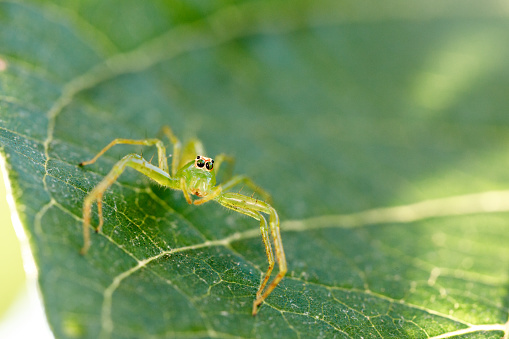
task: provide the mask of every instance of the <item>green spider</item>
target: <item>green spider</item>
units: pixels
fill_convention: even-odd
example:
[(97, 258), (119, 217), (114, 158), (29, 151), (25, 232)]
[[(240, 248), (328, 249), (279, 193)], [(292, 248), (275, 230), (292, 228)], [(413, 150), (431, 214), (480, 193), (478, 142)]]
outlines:
[[(204, 152), (201, 142), (197, 140), (192, 140), (186, 145), (182, 154), (181, 143), (169, 127), (163, 127), (162, 131), (166, 135), (173, 145), (172, 166), (170, 175), (166, 153), (166, 149), (161, 140), (157, 139), (144, 139), (140, 140), (126, 139), (115, 139), (100, 151), (95, 157), (88, 161), (80, 163), (80, 166), (92, 164), (109, 149), (115, 145), (122, 144), (156, 146), (158, 153), (158, 166), (153, 165), (138, 154), (128, 154), (116, 163), (112, 169), (96, 187), (85, 198), (83, 208), (83, 229), (84, 243), (81, 253), (86, 254), (90, 246), (90, 228), (92, 204), (96, 201), (98, 209), (99, 225), (95, 228), (96, 232), (100, 231), (103, 225), (102, 204), (102, 197), (104, 193), (117, 179), (123, 172), (128, 165), (163, 186), (182, 191), (186, 200), (190, 204), (198, 205), (213, 200), (225, 207), (259, 220), (262, 237), (268, 259), (269, 266), (257, 292), (253, 304), (252, 315), (256, 315), (259, 306), (270, 294), (286, 274), (287, 266), (280, 231), (280, 224), (277, 212), (269, 203), (252, 197), (227, 191), (242, 182), (269, 201), (270, 196), (263, 190), (256, 186), (252, 180), (245, 176), (235, 176), (221, 185), (216, 185), (216, 172), (224, 161), (233, 161), (225, 155), (219, 155), (216, 160), (203, 156)], [(269, 235), (269, 229), (273, 239), (279, 271), (277, 275), (265, 290), (266, 285), (271, 275), (275, 262)], [(264, 213), (270, 217), (267, 223)], [(191, 195), (199, 197), (193, 201)]]

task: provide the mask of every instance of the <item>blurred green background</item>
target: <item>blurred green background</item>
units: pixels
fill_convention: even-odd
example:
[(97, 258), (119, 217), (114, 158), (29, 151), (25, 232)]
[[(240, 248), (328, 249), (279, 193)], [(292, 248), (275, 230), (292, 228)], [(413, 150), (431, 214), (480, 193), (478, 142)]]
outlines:
[[(112, 237), (96, 236), (89, 257), (80, 257), (82, 201), (85, 196), (127, 150), (117, 147), (92, 166), (81, 168), (76, 164), (91, 157), (114, 137), (142, 138), (155, 135), (162, 124), (170, 124), (181, 138), (195, 133), (204, 141), (211, 156), (223, 152), (237, 157), (237, 172), (249, 175), (272, 194), (282, 222), (409, 204), (433, 199), (506, 188), (509, 181), (508, 82), (507, 8), (494, 2), (454, 1), (416, 2), (292, 1), (198, 2), (177, 8), (170, 2), (73, 1), (0, 3), (0, 56), (8, 66), (0, 76), (0, 141), (11, 166), (21, 215), (31, 239), (50, 322), (60, 337), (85, 334), (94, 339), (102, 329), (103, 294), (132, 266), (132, 258), (152, 258), (157, 248), (178, 248), (207, 239), (224, 239), (234, 233), (255, 229), (257, 224), (211, 205), (191, 209), (179, 193), (154, 188), (138, 173), (125, 173), (105, 197), (105, 233)], [(155, 279), (148, 270), (132, 275), (115, 289), (111, 318), (114, 330), (132, 339), (140, 328), (167, 336), (170, 331), (202, 331), (205, 318), (213, 331), (236, 337), (256, 333), (259, 338), (286, 337), (279, 333), (324, 333), (330, 323), (343, 330), (351, 329), (353, 338), (377, 332), (406, 334), (408, 338), (428, 337), (463, 328), (467, 324), (504, 324), (507, 320), (508, 247), (507, 214), (494, 215), (470, 216), (402, 224), (373, 225), (345, 230), (340, 223), (325, 229), (285, 231), (283, 235), (290, 271), (255, 322), (250, 314), (250, 303), (267, 260), (259, 238), (245, 239), (227, 248), (208, 248), (175, 256), (149, 268), (166, 279)], [(13, 268), (3, 268), (12, 289), (4, 288), (12, 300), (16, 286)], [(171, 203), (170, 212), (160, 206), (159, 200)], [(309, 314), (300, 311), (311, 304)]]
[(5, 313), (13, 302), (19, 295), (23, 287), (25, 279), (21, 256), (20, 246), (12, 225), (10, 213), (6, 197), (6, 190), (3, 175), (0, 175), (0, 258), (4, 258), (0, 263), (0, 323)]

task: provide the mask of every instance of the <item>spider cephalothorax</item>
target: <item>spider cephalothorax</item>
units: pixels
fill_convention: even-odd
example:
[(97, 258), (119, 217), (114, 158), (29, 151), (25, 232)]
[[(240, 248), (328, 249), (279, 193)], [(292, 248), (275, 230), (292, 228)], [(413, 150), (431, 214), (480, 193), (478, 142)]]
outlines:
[(209, 171), (211, 171), (213, 168), (214, 160), (211, 158), (206, 157), (198, 155), (195, 160), (195, 167), (205, 169)]

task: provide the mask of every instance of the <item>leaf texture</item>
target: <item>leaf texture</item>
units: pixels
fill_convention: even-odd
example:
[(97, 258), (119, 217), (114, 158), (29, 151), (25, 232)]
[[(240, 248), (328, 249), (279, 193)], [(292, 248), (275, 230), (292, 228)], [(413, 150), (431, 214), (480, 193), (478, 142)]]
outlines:
[[(20, 216), (29, 239), (39, 272), (39, 283), (48, 319), (56, 338), (497, 338), (508, 336), (509, 202), (509, 132), (507, 6), (495, 1), (428, 1), (423, 3), (332, 1), (217, 1), (180, 3), (172, 1), (0, 1), (0, 143)], [(92, 246), (87, 256), (80, 256), (83, 199), (122, 156), (134, 152), (151, 159), (154, 149), (117, 145), (91, 166), (78, 167), (115, 138), (154, 138), (163, 125), (170, 125), (180, 138), (200, 137), (210, 157), (224, 152), (236, 158), (236, 173), (248, 175), (271, 194), (282, 221), (282, 235), (290, 272), (252, 318), (251, 306), (267, 262), (257, 222), (210, 203), (200, 206), (189, 206), (180, 192), (159, 187), (134, 171), (127, 170), (104, 196), (104, 230), (92, 236)]]

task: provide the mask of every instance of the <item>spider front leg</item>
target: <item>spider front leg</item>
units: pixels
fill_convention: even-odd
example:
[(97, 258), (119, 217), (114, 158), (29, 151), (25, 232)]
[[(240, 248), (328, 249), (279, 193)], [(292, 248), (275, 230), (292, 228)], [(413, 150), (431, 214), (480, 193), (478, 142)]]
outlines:
[(82, 162), (78, 165), (82, 166), (89, 165), (95, 163), (99, 157), (103, 155), (109, 149), (116, 145), (125, 144), (133, 145), (156, 146), (158, 151), (158, 165), (163, 171), (168, 172), (168, 165), (166, 155), (166, 149), (164, 145), (161, 140), (157, 139), (143, 139), (139, 140), (118, 138), (111, 142), (98, 153), (97, 153), (95, 157), (90, 160)]
[(179, 190), (180, 184), (178, 180), (171, 178), (169, 174), (160, 168), (153, 165), (137, 154), (129, 154), (116, 163), (112, 169), (103, 179), (87, 196), (84, 201), (83, 210), (83, 233), (84, 243), (80, 253), (86, 254), (90, 246), (90, 226), (92, 203), (97, 202), (98, 209), (99, 224), (96, 230), (97, 232), (101, 230), (103, 224), (102, 205), (102, 197), (104, 193), (118, 178), (128, 166), (133, 168), (160, 184), (167, 187)]
[[(246, 185), (252, 189), (254, 193), (257, 193), (261, 195), (263, 199), (270, 202), (271, 198), (270, 194), (258, 186), (248, 177), (244, 175), (238, 175), (229, 180), (225, 184), (219, 185), (206, 196), (193, 202), (195, 205), (199, 205), (209, 201), (214, 200), (223, 192), (227, 191), (232, 188), (242, 183)], [(259, 201), (254, 199), (252, 200)]]
[[(166, 153), (166, 149), (162, 141), (156, 138), (142, 139), (132, 139), (116, 138), (106, 146), (90, 160), (82, 162), (78, 165), (83, 166), (92, 164), (108, 150), (114, 146), (123, 144), (132, 145), (152, 146), (156, 146), (158, 153), (158, 166), (164, 171), (169, 173), (169, 170)], [(169, 126), (163, 126), (161, 130), (173, 145), (172, 162), (172, 167), (171, 172), (173, 177), (178, 169), (180, 164), (181, 144), (179, 140), (174, 134)]]
[[(82, 255), (86, 253), (90, 245), (90, 237), (88, 228), (90, 224), (90, 214), (92, 205), (96, 200), (98, 208), (99, 224), (96, 230), (97, 232), (101, 230), (103, 224), (102, 207), (102, 195), (107, 188), (117, 180), (118, 176), (122, 173), (126, 166), (144, 168), (140, 171), (147, 171), (146, 175), (152, 178), (156, 178), (162, 175), (166, 177), (172, 182), (172, 188), (180, 188), (175, 184), (175, 180), (170, 179), (169, 170), (166, 153), (166, 149), (162, 141), (156, 138), (148, 139), (140, 139), (138, 140), (132, 139), (116, 138), (100, 151), (90, 160), (82, 162), (78, 165), (83, 166), (92, 164), (107, 151), (114, 146), (123, 144), (132, 145), (156, 146), (158, 154), (158, 167), (160, 171), (153, 165), (148, 166), (149, 162), (145, 161), (142, 157), (134, 154), (129, 155), (125, 157), (117, 163), (106, 177), (93, 189), (85, 199), (83, 208), (84, 228), (84, 245), (81, 251)], [(179, 140), (173, 133), (169, 126), (163, 126), (162, 131), (173, 145), (172, 173), (177, 173), (180, 156), (181, 144)]]
[(232, 178), (227, 182), (221, 185), (221, 186), (224, 192), (240, 184), (244, 184), (253, 190), (254, 193), (258, 193), (262, 198), (264, 200), (270, 202), (271, 198), (270, 194), (254, 183), (254, 181), (250, 178), (244, 175), (237, 175)]
[[(218, 195), (214, 200), (226, 207), (249, 216), (260, 221), (260, 228), (268, 259), (269, 265), (264, 277), (256, 294), (256, 298), (253, 303), (252, 315), (256, 315), (259, 306), (271, 293), (285, 275), (287, 271), (287, 265), (281, 237), (280, 230), (280, 226), (278, 214), (274, 208), (266, 202), (236, 193), (227, 192)], [(276, 258), (279, 268), (279, 272), (269, 285), (265, 288), (273, 270), (274, 262), (269, 236), (269, 229), (274, 243)], [(262, 214), (269, 214), (269, 221), (268, 226), (266, 219)]]

